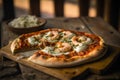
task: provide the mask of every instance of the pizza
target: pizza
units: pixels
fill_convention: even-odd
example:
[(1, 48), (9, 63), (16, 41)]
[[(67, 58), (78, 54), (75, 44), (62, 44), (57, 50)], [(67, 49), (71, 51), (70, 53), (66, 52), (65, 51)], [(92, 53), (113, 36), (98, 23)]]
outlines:
[(36, 50), (27, 60), (34, 63), (44, 66), (51, 67), (68, 67), (78, 65), (85, 62), (95, 58), (103, 54), (104, 49), (105, 45), (104, 46), (104, 41), (100, 36), (84, 32), (81, 32), (68, 30), (53, 28), (52, 29), (48, 29), (35, 32), (24, 34), (21, 35), (12, 42), (11, 47), (11, 51), (13, 54), (17, 54), (18, 52), (22, 52), (32, 50)]

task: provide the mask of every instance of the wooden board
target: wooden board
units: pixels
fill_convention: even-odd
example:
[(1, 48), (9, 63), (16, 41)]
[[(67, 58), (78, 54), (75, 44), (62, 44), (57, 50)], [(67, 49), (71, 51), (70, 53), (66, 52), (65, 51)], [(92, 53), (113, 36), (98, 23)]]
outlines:
[(108, 46), (108, 50), (104, 56), (100, 59), (96, 61), (95, 61), (85, 64), (73, 67), (67, 68), (49, 68), (41, 66), (40, 65), (29, 62), (26, 58), (20, 59), (17, 58), (20, 56), (16, 56), (12, 55), (9, 47), (11, 46), (9, 45), (8, 45), (4, 47), (0, 50), (0, 54), (10, 59), (22, 64), (33, 68), (39, 71), (41, 71), (47, 74), (62, 80), (71, 80), (71, 79), (76, 77), (89, 70), (90, 71), (93, 73), (98, 73), (98, 74), (102, 71), (106, 70), (112, 63), (119, 54), (120, 52), (120, 48), (112, 46)]

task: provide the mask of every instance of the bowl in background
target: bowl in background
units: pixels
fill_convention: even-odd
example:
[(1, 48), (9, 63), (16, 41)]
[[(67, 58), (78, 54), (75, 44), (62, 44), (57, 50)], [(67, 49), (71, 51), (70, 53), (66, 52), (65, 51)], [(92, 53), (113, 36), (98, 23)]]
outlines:
[(16, 34), (23, 34), (37, 31), (44, 29), (44, 26), (46, 23), (47, 22), (46, 19), (42, 18), (38, 18), (38, 22), (39, 22), (41, 23), (37, 26), (27, 27), (18, 28), (17, 26), (17, 28), (10, 25), (9, 22), (13, 21), (11, 20), (7, 21), (6, 23), (8, 27), (9, 30)]

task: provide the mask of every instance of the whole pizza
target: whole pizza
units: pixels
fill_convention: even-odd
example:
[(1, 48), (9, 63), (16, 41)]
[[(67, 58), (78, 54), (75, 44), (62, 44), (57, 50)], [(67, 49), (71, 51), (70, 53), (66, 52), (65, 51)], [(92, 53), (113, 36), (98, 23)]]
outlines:
[(32, 56), (28, 57), (28, 61), (44, 66), (51, 67), (68, 67), (78, 65), (99, 56), (100, 54), (101, 56), (104, 49), (104, 43), (103, 39), (99, 36), (92, 34), (84, 32), (80, 32), (67, 30), (61, 29), (45, 29), (47, 30), (43, 30), (36, 32), (29, 33), (21, 35), (12, 42), (11, 46), (11, 50), (13, 54), (20, 52), (32, 50), (37, 50)]

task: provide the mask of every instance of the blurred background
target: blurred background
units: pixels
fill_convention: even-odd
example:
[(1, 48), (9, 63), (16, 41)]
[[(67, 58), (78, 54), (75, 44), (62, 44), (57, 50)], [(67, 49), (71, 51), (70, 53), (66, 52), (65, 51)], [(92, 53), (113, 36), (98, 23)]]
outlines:
[[(64, 17), (79, 17), (79, 7), (78, 0), (65, 0), (64, 5)], [(53, 0), (40, 0), (40, 2), (41, 6), (40, 4), (41, 17), (46, 18), (51, 18), (55, 17), (54, 8), (54, 4)], [(14, 4), (16, 17), (20, 17), (18, 16), (29, 14), (29, 0), (14, 0)], [(96, 16), (96, 11), (95, 6), (96, 0), (91, 0), (90, 4), (89, 15), (89, 16), (94, 17)], [(3, 17), (3, 11), (2, 0), (0, 0), (0, 16), (1, 14), (0, 19), (4, 18)]]
[[(11, 18), (18, 17), (22, 15), (25, 15), (30, 14), (45, 18), (63, 17), (70, 18), (85, 16), (94, 17), (99, 17), (103, 18), (103, 20), (111, 24), (115, 29), (120, 31), (120, 9), (118, 0), (0, 0), (0, 21), (3, 21)], [(88, 10), (88, 11), (86, 10), (87, 8)], [(40, 8), (35, 8), (38, 7)]]

